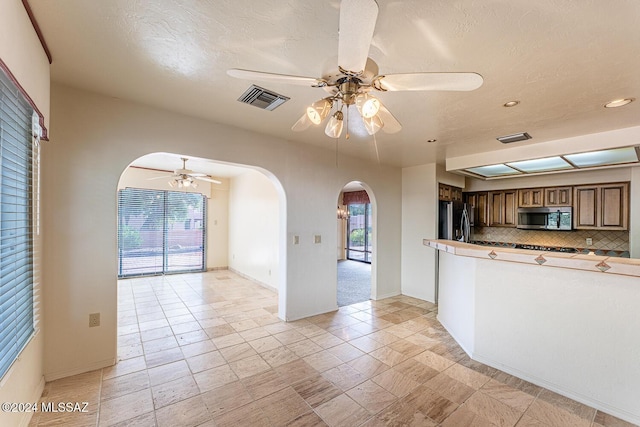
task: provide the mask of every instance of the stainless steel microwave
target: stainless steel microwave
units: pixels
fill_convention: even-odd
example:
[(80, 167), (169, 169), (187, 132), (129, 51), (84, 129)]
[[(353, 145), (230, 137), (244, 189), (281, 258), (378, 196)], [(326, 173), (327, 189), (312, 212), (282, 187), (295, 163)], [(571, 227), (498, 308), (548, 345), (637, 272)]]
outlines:
[(553, 230), (572, 230), (572, 207), (545, 208), (541, 207), (539, 208), (518, 208), (518, 217), (517, 228), (524, 229)]

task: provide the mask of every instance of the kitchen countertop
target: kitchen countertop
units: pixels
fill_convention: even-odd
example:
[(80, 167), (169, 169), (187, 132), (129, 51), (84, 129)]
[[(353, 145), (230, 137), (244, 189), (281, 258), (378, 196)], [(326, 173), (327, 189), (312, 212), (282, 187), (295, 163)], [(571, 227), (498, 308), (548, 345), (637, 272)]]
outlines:
[(455, 255), (478, 258), (537, 265), (545, 267), (552, 267), (590, 271), (620, 275), (640, 277), (640, 259), (625, 258), (605, 256), (591, 255), (580, 253), (568, 253), (533, 250), (504, 247), (484, 246), (449, 240), (439, 240), (423, 239), (423, 245)]

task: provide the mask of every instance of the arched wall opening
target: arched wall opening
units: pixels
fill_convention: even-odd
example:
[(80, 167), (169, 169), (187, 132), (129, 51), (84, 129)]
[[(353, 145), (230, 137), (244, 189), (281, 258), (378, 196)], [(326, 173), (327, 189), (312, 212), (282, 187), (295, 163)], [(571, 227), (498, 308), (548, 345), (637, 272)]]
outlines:
[(337, 285), (337, 306), (343, 306), (363, 302), (376, 297), (377, 291), (375, 276), (376, 254), (376, 240), (377, 236), (376, 227), (377, 208), (375, 198), (371, 189), (367, 184), (359, 181), (352, 181), (344, 185), (338, 196), (337, 217), (337, 258), (338, 262)]
[[(171, 215), (171, 224), (158, 233), (177, 237), (165, 238), (165, 249), (161, 244), (159, 250), (165, 254), (150, 260), (149, 253), (159, 248), (127, 248), (123, 252), (123, 242), (118, 245), (118, 277), (201, 271), (222, 270), (227, 269), (279, 293), (285, 294), (286, 234), (286, 202), (283, 189), (278, 180), (269, 172), (260, 168), (171, 153), (151, 153), (137, 158), (122, 172), (118, 184), (118, 193), (139, 189), (151, 190), (153, 194), (169, 191), (178, 196), (186, 195), (203, 196), (205, 208), (183, 209), (179, 204), (176, 213)], [(149, 232), (145, 231), (140, 217), (145, 212), (138, 212), (138, 218), (127, 218), (128, 224), (118, 214), (118, 227), (121, 241), (124, 235), (138, 247), (145, 245)], [(182, 177), (176, 174), (183, 166), (182, 159), (187, 159), (185, 168), (193, 172), (193, 184), (178, 189), (175, 179)], [(280, 318), (286, 311), (286, 298), (278, 303)], [(123, 270), (122, 265), (131, 265), (131, 259), (135, 264), (131, 268)], [(203, 246), (198, 249), (199, 237)], [(145, 265), (155, 260), (156, 265)], [(126, 258), (131, 252), (135, 256)], [(196, 236), (189, 240), (188, 235)], [(152, 236), (159, 235), (151, 231)]]

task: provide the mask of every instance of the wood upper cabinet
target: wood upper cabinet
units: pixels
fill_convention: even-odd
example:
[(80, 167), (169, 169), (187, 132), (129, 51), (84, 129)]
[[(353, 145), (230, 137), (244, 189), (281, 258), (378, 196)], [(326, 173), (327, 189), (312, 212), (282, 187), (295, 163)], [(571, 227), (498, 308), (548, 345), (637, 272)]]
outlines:
[(587, 185), (574, 187), (574, 228), (579, 229), (593, 229), (628, 230), (629, 203), (629, 187), (628, 183), (616, 183), (615, 184)]
[(515, 227), (517, 219), (516, 215), (517, 197), (517, 190), (508, 190), (506, 191), (489, 192), (488, 197), (489, 207), (488, 211), (489, 215), (489, 226), (494, 226)]
[(531, 188), (529, 189), (522, 189), (518, 190), (518, 207), (544, 207), (544, 188)]
[(544, 188), (544, 206), (551, 207), (572, 207), (572, 191), (573, 187), (552, 187), (550, 188)]
[(439, 183), (439, 190), (438, 195), (440, 201), (463, 201), (463, 196), (462, 189), (458, 187), (448, 185)]
[(473, 210), (474, 214), (474, 226), (488, 226), (488, 192), (478, 192), (476, 193), (466, 193), (466, 203), (468, 203)]

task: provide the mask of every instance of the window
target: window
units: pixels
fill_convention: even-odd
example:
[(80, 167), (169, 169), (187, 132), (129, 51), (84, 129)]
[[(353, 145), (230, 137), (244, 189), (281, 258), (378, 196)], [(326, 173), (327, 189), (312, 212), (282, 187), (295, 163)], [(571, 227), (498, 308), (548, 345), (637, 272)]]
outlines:
[(34, 331), (33, 276), (33, 176), (32, 118), (33, 109), (23, 96), (19, 90), (4, 72), (0, 71), (0, 378), (4, 376), (28, 342)]
[(119, 277), (160, 274), (191, 271), (203, 271), (205, 267), (205, 254), (204, 250), (205, 234), (204, 220), (205, 216), (206, 198), (203, 194), (172, 191), (166, 191), (132, 188), (128, 188), (118, 191), (118, 237)]

